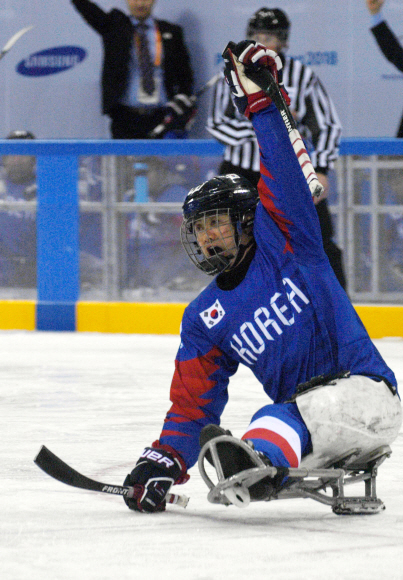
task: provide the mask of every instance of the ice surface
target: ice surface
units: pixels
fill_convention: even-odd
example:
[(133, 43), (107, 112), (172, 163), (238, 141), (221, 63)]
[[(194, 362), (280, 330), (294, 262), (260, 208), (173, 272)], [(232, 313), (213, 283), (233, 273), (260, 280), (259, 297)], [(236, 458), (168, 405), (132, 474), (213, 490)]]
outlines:
[[(245, 510), (209, 504), (207, 500), (207, 488), (194, 466), (189, 483), (174, 490), (191, 497), (187, 510), (170, 505), (165, 513), (150, 515), (129, 512), (121, 498), (71, 488), (47, 476), (32, 462), (42, 443), (83, 474), (107, 483), (120, 484), (133, 466), (143, 448), (158, 437), (167, 408), (174, 359), (179, 342), (178, 336), (110, 335), (83, 333), (0, 332), (1, 387), (0, 565), (1, 577), (8, 580), (134, 579), (145, 580), (293, 580), (374, 579), (401, 580), (403, 576), (403, 437), (401, 433), (392, 447), (393, 455), (379, 468), (378, 494), (386, 506), (385, 512), (370, 516), (335, 516), (329, 507), (307, 499), (253, 504)], [(221, 422), (237, 436), (241, 435), (255, 410), (267, 402), (259, 386), (247, 369), (241, 369), (230, 383), (230, 399)], [(383, 339), (375, 342), (403, 386), (403, 340)]]

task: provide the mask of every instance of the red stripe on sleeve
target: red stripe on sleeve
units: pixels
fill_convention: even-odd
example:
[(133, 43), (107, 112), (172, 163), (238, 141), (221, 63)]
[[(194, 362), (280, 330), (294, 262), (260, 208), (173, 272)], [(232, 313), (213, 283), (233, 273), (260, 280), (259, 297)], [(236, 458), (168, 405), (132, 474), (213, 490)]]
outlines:
[(186, 420), (196, 420), (206, 417), (202, 408), (213, 400), (205, 396), (216, 385), (216, 381), (211, 379), (212, 374), (220, 368), (216, 362), (216, 358), (220, 357), (223, 353), (216, 347), (215, 347), (205, 355), (186, 361), (175, 361), (175, 371), (171, 386), (171, 400), (173, 404), (168, 413), (179, 417), (170, 416), (168, 421), (179, 422), (183, 422), (183, 417)]
[(190, 437), (190, 435), (186, 434), (186, 433), (168, 430), (163, 430), (161, 433), (160, 438), (164, 437), (165, 436), (175, 436), (186, 437)]
[[(292, 221), (287, 219), (282, 211), (275, 206), (275, 196), (266, 184), (262, 177), (261, 177), (258, 183), (258, 190), (261, 202), (283, 234), (286, 242), (285, 244), (284, 253), (289, 252), (294, 253), (291, 244), (291, 237), (288, 225), (292, 225)], [(273, 179), (267, 170), (266, 175), (272, 179)], [(264, 166), (261, 162), (261, 173)]]

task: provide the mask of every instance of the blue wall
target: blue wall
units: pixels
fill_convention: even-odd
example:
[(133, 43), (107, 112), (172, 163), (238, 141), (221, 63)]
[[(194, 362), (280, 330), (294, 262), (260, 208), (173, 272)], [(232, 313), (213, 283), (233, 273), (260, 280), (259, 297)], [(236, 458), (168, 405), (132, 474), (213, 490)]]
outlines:
[[(28, 141), (0, 140), (0, 155), (10, 154), (37, 155), (37, 183), (38, 187), (37, 208), (37, 270), (38, 299), (36, 308), (37, 330), (76, 330), (76, 304), (79, 298), (79, 247), (78, 238), (79, 200), (77, 188), (78, 178), (78, 156), (83, 155), (152, 155), (173, 156), (177, 155), (220, 156), (222, 152), (222, 146), (212, 140), (134, 141), (115, 141), (109, 140), (87, 141)], [(374, 139), (344, 139), (341, 144), (340, 155), (403, 155), (403, 140), (391, 138), (382, 140)]]

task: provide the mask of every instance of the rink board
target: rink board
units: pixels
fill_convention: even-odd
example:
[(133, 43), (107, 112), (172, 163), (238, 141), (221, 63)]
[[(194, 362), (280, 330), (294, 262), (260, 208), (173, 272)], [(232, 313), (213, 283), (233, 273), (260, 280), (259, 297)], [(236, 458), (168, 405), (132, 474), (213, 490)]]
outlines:
[[(143, 334), (179, 334), (180, 324), (186, 304), (182, 303), (135, 303), (113, 302), (78, 302), (74, 305), (38, 304), (34, 301), (24, 301), (2, 300), (0, 304), (0, 330), (50, 330), (110, 333)], [(366, 327), (372, 339), (387, 337), (403, 337), (403, 306), (389, 305), (356, 305), (355, 309)]]
[(31, 301), (1, 300), (0, 303), (0, 330), (36, 330), (36, 301)]

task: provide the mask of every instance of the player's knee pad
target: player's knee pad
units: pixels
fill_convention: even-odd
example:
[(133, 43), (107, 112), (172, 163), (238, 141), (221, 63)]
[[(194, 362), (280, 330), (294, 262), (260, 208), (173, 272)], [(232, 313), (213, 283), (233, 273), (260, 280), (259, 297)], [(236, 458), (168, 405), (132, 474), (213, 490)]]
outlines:
[(359, 449), (365, 453), (383, 445), (389, 445), (397, 438), (402, 422), (402, 415), (400, 399), (383, 381), (378, 382), (362, 375), (354, 375), (336, 379), (329, 384), (316, 388), (309, 389), (297, 396), (295, 400), (302, 417), (310, 432), (314, 452), (304, 460), (304, 464), (312, 467), (322, 465), (328, 461), (352, 449)]

